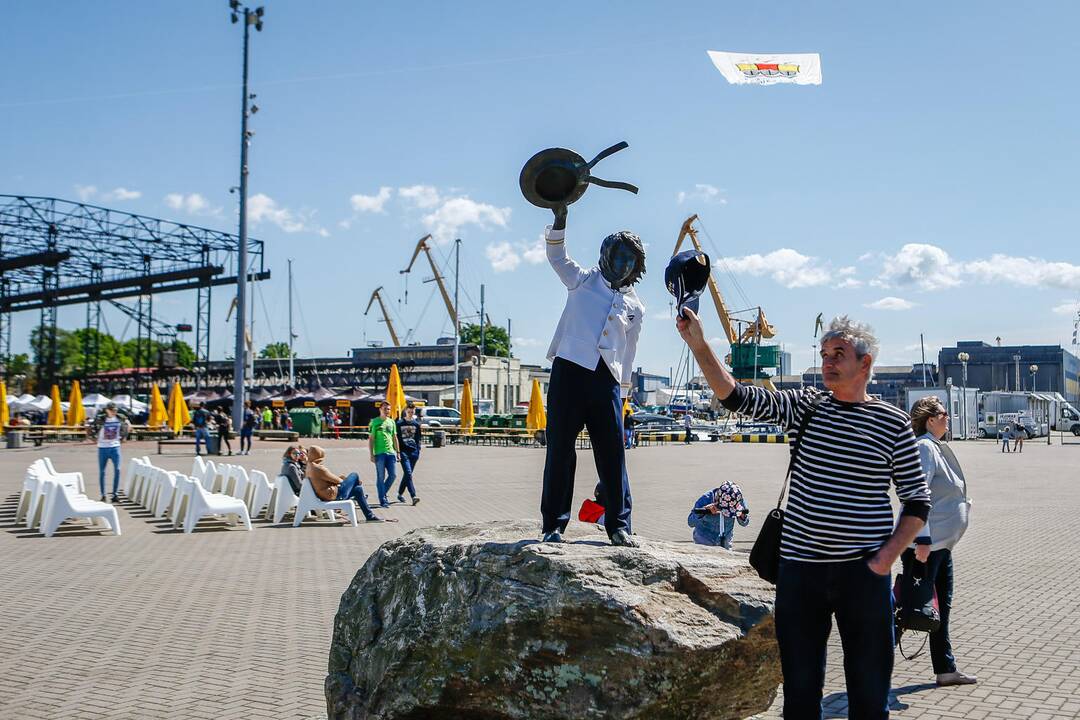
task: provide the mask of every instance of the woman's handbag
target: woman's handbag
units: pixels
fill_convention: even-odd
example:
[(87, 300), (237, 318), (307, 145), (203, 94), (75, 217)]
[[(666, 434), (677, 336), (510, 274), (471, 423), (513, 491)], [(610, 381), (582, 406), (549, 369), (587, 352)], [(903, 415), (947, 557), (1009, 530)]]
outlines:
[(781, 536), (784, 516), (782, 505), (787, 489), (793, 467), (804, 432), (810, 420), (818, 408), (817, 403), (813, 402), (804, 414), (797, 430), (797, 434), (792, 447), (784, 481), (776, 508), (772, 509), (765, 518), (750, 553), (749, 562), (761, 578), (776, 585), (779, 569)]
[(896, 577), (893, 589), (897, 629), (933, 633), (941, 627), (940, 607), (935, 586), (933, 580), (926, 577), (926, 563), (914, 561), (911, 568)]

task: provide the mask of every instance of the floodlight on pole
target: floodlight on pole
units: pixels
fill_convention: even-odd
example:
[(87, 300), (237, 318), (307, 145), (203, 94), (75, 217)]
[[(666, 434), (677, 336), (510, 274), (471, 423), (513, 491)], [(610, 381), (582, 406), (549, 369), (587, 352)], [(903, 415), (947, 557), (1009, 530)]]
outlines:
[(1037, 364), (1031, 364), (1028, 369), (1031, 376), (1031, 388), (1032, 392), (1036, 391), (1035, 381), (1035, 377), (1039, 367)]
[(964, 439), (968, 439), (969, 430), (968, 426), (967, 407), (968, 404), (967, 399), (967, 364), (970, 359), (970, 355), (966, 352), (961, 352), (956, 355), (962, 366), (962, 383), (961, 387), (962, 431), (961, 435)]
[(250, 27), (255, 26), (256, 31), (261, 31), (264, 9), (260, 7), (253, 10), (244, 5), (238, 0), (229, 0), (231, 22), (236, 24), (243, 15), (242, 109), (241, 118), (241, 146), (239, 192), (239, 248), (237, 265), (237, 323), (235, 343), (233, 397), (233, 427), (241, 427), (243, 420), (247, 364), (244, 357), (254, 350), (248, 347), (245, 334), (245, 325), (247, 297), (247, 283), (249, 278), (247, 238), (247, 185), (249, 172), (248, 163), (248, 149), (253, 133), (248, 131), (248, 120), (252, 112), (251, 108), (254, 95), (248, 93), (249, 43)]

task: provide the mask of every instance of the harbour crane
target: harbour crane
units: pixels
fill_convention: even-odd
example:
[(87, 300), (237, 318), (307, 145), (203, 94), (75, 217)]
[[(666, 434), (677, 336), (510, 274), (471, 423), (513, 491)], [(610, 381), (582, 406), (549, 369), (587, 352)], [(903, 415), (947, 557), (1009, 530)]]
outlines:
[(401, 344), (381, 295), (382, 286), (375, 288), (370, 298), (368, 306), (364, 313), (366, 317), (371, 309), (373, 303), (378, 302), (385, 324), (386, 324), (394, 346), (400, 346)]
[[(761, 340), (775, 337), (776, 329), (768, 321), (761, 306), (756, 308), (756, 317), (750, 321), (734, 320), (710, 271), (707, 285), (718, 315), (731, 348), (731, 353), (727, 359), (732, 368), (732, 373), (736, 380), (757, 384), (775, 390), (770, 377), (760, 372), (766, 368), (780, 368), (779, 349), (775, 346), (762, 345)], [(684, 220), (672, 255), (678, 253), (687, 236), (696, 250), (703, 253), (694, 223), (699, 217), (695, 214)], [(746, 325), (740, 329), (736, 327), (738, 321)]]
[(433, 237), (429, 234), (422, 237), (418, 242), (407, 268), (401, 271), (402, 275), (410, 272), (421, 251), (425, 253), (434, 275), (433, 279), (437, 284), (451, 321), (454, 327), (457, 327), (457, 315), (444, 281), (432, 254), (428, 241)]

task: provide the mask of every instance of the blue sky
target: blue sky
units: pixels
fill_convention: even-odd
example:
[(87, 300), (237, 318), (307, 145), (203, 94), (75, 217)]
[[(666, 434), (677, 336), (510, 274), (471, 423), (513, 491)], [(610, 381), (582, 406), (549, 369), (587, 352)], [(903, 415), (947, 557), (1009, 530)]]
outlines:
[[(566, 145), (588, 156), (621, 139), (632, 147), (601, 164), (600, 176), (639, 184), (640, 195), (594, 188), (570, 211), (568, 249), (582, 263), (592, 263), (604, 234), (629, 227), (647, 242), (649, 271), (638, 290), (649, 309), (636, 364), (664, 373), (680, 356), (661, 275), (683, 219), (698, 212), (707, 251), (721, 255), (719, 279), (731, 306), (763, 305), (799, 371), (809, 363), (814, 316), (846, 312), (872, 322), (881, 337), (885, 364), (917, 361), (920, 331), (926, 334), (928, 358), (957, 339), (1068, 344), (1080, 288), (1075, 179), (1080, 152), (1075, 126), (1078, 5), (1070, 3), (742, 3), (688, 2), (405, 3), (289, 2), (267, 2), (265, 31), (253, 36), (252, 91), (258, 94), (251, 155), (252, 235), (265, 241), (273, 277), (257, 293), (256, 344), (285, 338), (285, 259), (293, 258), (302, 314), (300, 354), (339, 355), (367, 340), (388, 339), (384, 325), (362, 314), (374, 286), (386, 286), (400, 330), (429, 343), (451, 327), (424, 269), (405, 282), (400, 274), (422, 234), (462, 238), (462, 315), (475, 314), (482, 282), (493, 323), (511, 320), (519, 356), (541, 362), (565, 295), (536, 244), (549, 215), (523, 201), (516, 183), (521, 164), (543, 146)], [(229, 24), (226, 1), (190, 2), (9, 3), (0, 35), (5, 54), (0, 80), (0, 192), (65, 198), (234, 231), (238, 149), (240, 27)], [(820, 87), (728, 85), (705, 56), (709, 50), (821, 53), (824, 81)], [(166, 321), (194, 320), (195, 297), (179, 294), (154, 301)], [(232, 346), (225, 290), (215, 293), (215, 356)], [(37, 314), (16, 315), (14, 345), (24, 348)], [(61, 327), (79, 327), (83, 310), (61, 309)], [(706, 312), (708, 334), (721, 335), (715, 314)], [(109, 328), (119, 335), (125, 321), (109, 314)]]

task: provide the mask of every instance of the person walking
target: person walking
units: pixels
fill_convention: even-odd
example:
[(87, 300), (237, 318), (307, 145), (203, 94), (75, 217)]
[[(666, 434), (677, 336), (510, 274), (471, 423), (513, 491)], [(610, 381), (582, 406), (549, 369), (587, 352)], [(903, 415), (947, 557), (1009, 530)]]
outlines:
[(688, 526), (693, 529), (693, 541), (698, 544), (719, 546), (731, 550), (732, 544), (735, 522), (744, 527), (750, 523), (750, 513), (739, 485), (733, 482), (726, 481), (717, 488), (703, 494), (696, 502), (687, 519)]
[(924, 563), (925, 579), (932, 583), (937, 594), (941, 623), (939, 629), (929, 634), (930, 651), (933, 669), (938, 686), (974, 684), (978, 678), (958, 671), (949, 631), (954, 585), (953, 549), (967, 529), (971, 504), (963, 471), (952, 449), (943, 440), (949, 428), (949, 413), (935, 395), (918, 400), (911, 408), (911, 424), (916, 435), (921, 466), (926, 475), (931, 495), (931, 508), (926, 525), (915, 541), (901, 556), (904, 574), (913, 573), (915, 563)]
[(271, 429), (273, 420), (273, 413), (269, 405), (263, 408), (262, 415), (261, 414), (262, 424), (263, 429)]
[[(775, 622), (782, 667), (784, 692), (783, 713), (786, 720), (820, 720), (827, 647), (834, 614), (841, 637), (850, 717), (865, 720), (888, 719), (894, 640), (891, 567), (923, 528), (930, 509), (930, 497), (909, 416), (892, 405), (870, 397), (867, 391), (880, 345), (869, 327), (843, 316), (834, 319), (821, 338), (820, 352), (825, 392), (812, 387), (779, 391), (738, 383), (726, 369), (708, 343), (700, 318), (689, 308), (675, 323), (716, 396), (729, 411), (782, 425), (796, 442), (791, 466), (790, 489), (781, 534), (779, 572), (776, 585)], [(891, 484), (901, 503), (900, 520), (895, 520), (888, 493)]]
[(389, 402), (384, 400), (380, 405), (380, 415), (369, 423), (369, 436), (368, 441), (371, 460), (376, 466), (376, 487), (381, 507), (389, 508), (388, 492), (396, 480), (396, 463), (400, 450), (395, 421), (391, 418)]
[(1002, 441), (1002, 452), (1005, 453), (1011, 452), (1010, 447), (1010, 442), (1013, 438), (1013, 434), (1011, 426), (1006, 425), (1001, 433)]
[(420, 499), (416, 492), (414, 484), (414, 473), (416, 465), (419, 461), (422, 444), (422, 427), (416, 417), (415, 405), (409, 403), (404, 412), (404, 417), (397, 422), (397, 429), (398, 441), (401, 451), (399, 456), (402, 470), (402, 478), (397, 491), (397, 501), (405, 503), (404, 493), (407, 488), (411, 497), (413, 505), (419, 504)]
[(200, 443), (205, 444), (207, 453), (209, 455), (209, 432), (210, 414), (200, 402), (195, 408), (191, 415), (191, 422), (194, 429), (195, 449), (195, 454), (200, 456)]
[(1012, 449), (1013, 452), (1022, 452), (1024, 441), (1027, 436), (1027, 430), (1019, 419), (1018, 419), (1014, 427), (1013, 436), (1014, 441)]
[(213, 419), (218, 431), (220, 443), (224, 445), (229, 455), (233, 454), (230, 441), (232, 436), (231, 427), (231, 418), (221, 408), (217, 408), (213, 413)]
[(246, 455), (250, 454), (253, 434), (257, 420), (256, 414), (252, 408), (251, 401), (245, 401), (242, 417), (242, 423), (240, 433), (240, 455)]
[(127, 437), (130, 427), (126, 418), (118, 415), (116, 403), (110, 402), (106, 406), (104, 412), (97, 414), (91, 427), (91, 436), (96, 437), (98, 452), (99, 482), (101, 501), (106, 501), (105, 474), (107, 464), (111, 461), (113, 465), (113, 479), (111, 499), (114, 503), (118, 501), (118, 489), (120, 477), (121, 454), (120, 449), (122, 440)]
[(688, 410), (684, 416), (683, 422), (684, 428), (684, 444), (691, 445), (691, 434), (692, 418), (691, 414)]

